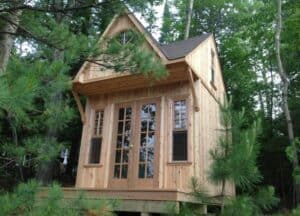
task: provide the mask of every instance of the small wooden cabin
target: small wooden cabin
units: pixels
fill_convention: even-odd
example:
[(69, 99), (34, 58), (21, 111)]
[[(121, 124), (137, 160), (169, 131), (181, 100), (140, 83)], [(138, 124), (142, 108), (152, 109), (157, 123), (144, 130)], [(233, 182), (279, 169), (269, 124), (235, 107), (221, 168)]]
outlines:
[[(223, 103), (225, 91), (219, 59), (213, 34), (206, 34), (166, 45), (160, 45), (145, 29), (133, 14), (124, 14), (115, 17), (105, 31), (99, 45), (106, 39), (121, 35), (125, 37), (128, 30), (140, 32), (145, 36), (145, 47), (153, 51), (161, 60), (168, 70), (169, 74), (166, 78), (153, 82), (141, 74), (117, 73), (111, 70), (101, 70), (99, 65), (86, 61), (73, 81), (73, 93), (78, 103), (83, 123), (83, 128), (76, 183), (76, 189), (85, 189), (91, 197), (106, 197), (123, 199), (126, 204), (119, 210), (126, 211), (135, 211), (147, 213), (163, 212), (165, 208), (165, 201), (170, 201), (175, 203), (193, 201), (188, 192), (191, 192), (191, 178), (196, 176), (206, 192), (213, 196), (219, 195), (221, 187), (211, 184), (207, 178), (207, 174), (210, 164), (209, 150), (215, 147), (218, 140), (220, 124), (220, 116), (219, 103)], [(226, 191), (228, 195), (234, 195), (234, 186), (227, 183)], [(87, 98), (85, 108), (81, 105), (78, 95), (83, 95)]]

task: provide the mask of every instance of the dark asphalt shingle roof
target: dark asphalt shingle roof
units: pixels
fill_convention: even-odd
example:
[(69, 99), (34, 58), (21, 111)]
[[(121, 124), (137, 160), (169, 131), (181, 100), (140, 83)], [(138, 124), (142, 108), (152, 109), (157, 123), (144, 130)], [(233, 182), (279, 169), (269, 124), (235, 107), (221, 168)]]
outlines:
[(184, 57), (185, 56), (189, 53), (201, 43), (211, 35), (212, 34), (202, 34), (202, 35), (194, 37), (188, 39), (175, 42), (165, 45), (159, 45), (160, 50), (162, 51), (169, 60), (173, 60)]

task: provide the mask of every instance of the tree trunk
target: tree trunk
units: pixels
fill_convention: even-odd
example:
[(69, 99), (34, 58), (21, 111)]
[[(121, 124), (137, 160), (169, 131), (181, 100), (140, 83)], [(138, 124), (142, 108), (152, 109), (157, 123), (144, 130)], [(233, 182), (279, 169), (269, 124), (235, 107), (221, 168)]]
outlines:
[(261, 89), (259, 92), (259, 93), (258, 97), (260, 105), (260, 108), (264, 115), (265, 117), (265, 109), (263, 101), (263, 93)]
[[(292, 149), (295, 149), (293, 163), (293, 169), (297, 168), (299, 164), (298, 157), (296, 150), (296, 145), (295, 147), (294, 139), (293, 124), (292, 120), (288, 103), (288, 95), (289, 81), (286, 73), (283, 67), (281, 57), (280, 50), (282, 23), (282, 2), (281, 0), (277, 0), (277, 21), (275, 39), (275, 44), (276, 58), (278, 66), (278, 72), (280, 76), (281, 80), (282, 90), (282, 107), (285, 117), (287, 125), (288, 136), (290, 145), (291, 145), (295, 148)], [(295, 180), (294, 179), (293, 190), (293, 203), (295, 207), (299, 201), (300, 197), (300, 185), (295, 182)]]
[(188, 39), (189, 37), (190, 30), (191, 26), (191, 22), (193, 10), (193, 6), (194, 0), (189, 0), (189, 4), (187, 9), (186, 18), (186, 25), (184, 39)]
[[(1, 76), (5, 72), (6, 68), (10, 55), (13, 44), (13, 34), (15, 34), (17, 30), (17, 25), (15, 25), (6, 21), (2, 20), (4, 23), (2, 27), (1, 29), (0, 27), (0, 51), (1, 49), (0, 56), (0, 74)], [(23, 11), (19, 10), (18, 11), (14, 11), (10, 13), (7, 17), (7, 19), (8, 19), (14, 22), (13, 23), (19, 24), (20, 18), (22, 12)]]

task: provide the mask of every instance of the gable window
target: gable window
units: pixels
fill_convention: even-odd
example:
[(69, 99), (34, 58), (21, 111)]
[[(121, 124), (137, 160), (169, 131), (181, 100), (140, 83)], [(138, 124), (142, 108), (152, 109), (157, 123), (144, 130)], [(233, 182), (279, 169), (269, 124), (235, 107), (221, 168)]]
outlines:
[(187, 104), (186, 100), (175, 100), (173, 104), (173, 111), (174, 109), (173, 116), (173, 128), (172, 159), (174, 161), (187, 161), (188, 159), (188, 151), (187, 122)]
[(100, 163), (100, 157), (102, 144), (103, 128), (104, 111), (103, 110), (99, 110), (95, 112), (95, 116), (94, 125), (93, 134), (90, 141), (89, 161), (90, 164), (96, 164)]
[(121, 45), (125, 45), (129, 43), (133, 40), (134, 36), (134, 32), (130, 30), (126, 30), (128, 31), (124, 31), (118, 34), (116, 40), (117, 38), (117, 40)]

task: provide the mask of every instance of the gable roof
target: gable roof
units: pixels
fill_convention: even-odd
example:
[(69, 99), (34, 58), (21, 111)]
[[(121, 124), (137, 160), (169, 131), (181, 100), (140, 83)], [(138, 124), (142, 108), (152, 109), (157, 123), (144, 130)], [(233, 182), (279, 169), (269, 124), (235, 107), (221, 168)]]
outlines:
[[(144, 34), (146, 40), (153, 50), (161, 59), (164, 64), (171, 64), (178, 60), (183, 60), (184, 62), (184, 57), (188, 55), (191, 52), (209, 37), (213, 34), (208, 33), (185, 40), (178, 41), (165, 45), (161, 45), (143, 25), (137, 17), (133, 13), (126, 9), (125, 12), (114, 16), (114, 17), (103, 33), (98, 42), (100, 45), (102, 41), (106, 39), (106, 37), (110, 30), (116, 22), (121, 16), (127, 16), (132, 23), (140, 33)], [(80, 74), (92, 63), (86, 60), (76, 75), (73, 81), (79, 80)]]

